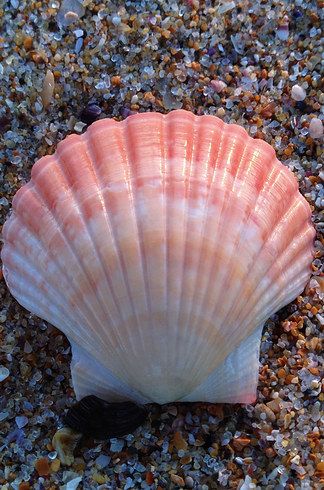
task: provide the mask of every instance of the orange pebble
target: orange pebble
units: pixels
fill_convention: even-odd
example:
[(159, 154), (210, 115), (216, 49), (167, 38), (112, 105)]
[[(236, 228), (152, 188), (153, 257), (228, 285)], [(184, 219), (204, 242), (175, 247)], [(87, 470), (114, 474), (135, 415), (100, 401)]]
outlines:
[(281, 368), (280, 368), (277, 373), (277, 376), (280, 378), (285, 378), (286, 374), (286, 373), (285, 369)]
[(21, 482), (19, 485), (19, 490), (28, 490), (30, 489), (30, 485), (29, 482)]
[(154, 482), (154, 477), (152, 472), (147, 472), (146, 475), (146, 483), (150, 485), (152, 485)]
[(44, 457), (39, 459), (38, 459), (35, 464), (36, 471), (38, 472), (39, 476), (46, 476), (50, 474), (50, 468), (48, 460), (46, 457)]

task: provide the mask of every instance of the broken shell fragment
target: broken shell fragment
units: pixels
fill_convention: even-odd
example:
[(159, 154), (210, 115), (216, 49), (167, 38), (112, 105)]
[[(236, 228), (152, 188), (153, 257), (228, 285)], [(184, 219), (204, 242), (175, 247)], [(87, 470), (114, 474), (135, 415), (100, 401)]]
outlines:
[(69, 466), (73, 464), (74, 458), (73, 452), (80, 441), (82, 437), (82, 433), (76, 431), (68, 427), (63, 427), (56, 432), (53, 437), (52, 442), (53, 447), (57, 451), (58, 457), (62, 464)]
[(31, 181), (19, 190), (13, 201), (13, 213), (4, 226), (4, 245), (2, 253), (5, 279), (13, 295), (27, 309), (58, 327), (66, 334), (72, 345), (72, 379), (78, 400), (91, 394), (110, 402), (133, 401), (137, 403), (185, 401), (248, 403), (256, 400), (261, 332), (266, 319), (301, 293), (310, 276), (313, 246), (314, 229), (310, 220), (310, 207), (300, 193), (293, 173), (276, 159), (274, 150), (264, 141), (250, 138), (244, 129), (234, 124), (227, 125), (215, 116), (196, 116), (189, 112), (180, 110), (165, 115), (154, 113), (136, 114), (121, 122), (105, 119), (94, 122), (83, 135), (71, 135), (59, 144), (55, 154), (41, 159), (33, 166)]

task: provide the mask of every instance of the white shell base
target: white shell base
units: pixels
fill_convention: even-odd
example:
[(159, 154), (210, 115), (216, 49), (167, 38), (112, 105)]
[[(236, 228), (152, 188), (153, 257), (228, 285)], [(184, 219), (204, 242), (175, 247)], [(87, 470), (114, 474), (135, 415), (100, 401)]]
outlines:
[[(259, 327), (234, 350), (228, 356), (224, 362), (213, 371), (203, 383), (187, 396), (175, 401), (171, 392), (169, 402), (193, 402), (198, 401), (216, 403), (251, 403), (255, 401), (258, 378), (260, 345), (263, 327)], [(117, 378), (104, 366), (97, 361), (78, 346), (72, 343), (72, 350), (73, 356), (71, 366), (73, 384), (78, 401), (88, 395), (94, 395), (111, 402), (130, 400), (142, 404), (154, 402), (159, 402), (159, 381), (152, 378), (152, 385), (155, 385), (155, 396), (153, 401), (132, 389)], [(166, 403), (164, 389), (161, 394), (161, 403)]]

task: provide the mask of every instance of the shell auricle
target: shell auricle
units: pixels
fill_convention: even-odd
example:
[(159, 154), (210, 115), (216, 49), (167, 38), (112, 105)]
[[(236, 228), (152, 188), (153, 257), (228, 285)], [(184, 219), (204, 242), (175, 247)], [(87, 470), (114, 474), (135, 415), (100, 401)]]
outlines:
[(92, 124), (84, 134), (69, 136), (59, 144), (55, 154), (42, 158), (33, 166), (31, 180), (18, 191), (13, 202), (13, 212), (3, 228), (4, 244), (2, 253), (4, 276), (10, 290), (21, 305), (62, 330), (72, 345), (72, 377), (77, 399), (93, 395), (109, 402), (131, 401), (141, 404), (153, 402), (193, 401), (250, 403), (256, 399), (261, 332), (266, 319), (301, 293), (310, 276), (314, 233), (310, 218), (310, 207), (300, 193), (293, 173), (276, 159), (274, 150), (264, 141), (250, 138), (244, 129), (235, 124), (226, 124), (213, 115), (196, 116), (189, 112), (176, 110), (166, 115), (151, 113), (133, 115), (121, 122), (105, 118)]

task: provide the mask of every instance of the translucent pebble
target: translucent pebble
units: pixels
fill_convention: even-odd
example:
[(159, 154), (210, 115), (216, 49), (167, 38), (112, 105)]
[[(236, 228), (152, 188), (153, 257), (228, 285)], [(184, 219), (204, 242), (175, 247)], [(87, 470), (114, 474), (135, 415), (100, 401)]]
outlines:
[(316, 36), (317, 32), (317, 31), (316, 27), (312, 27), (309, 32), (309, 35), (311, 38)]
[(165, 109), (169, 110), (176, 109), (180, 109), (182, 106), (182, 102), (174, 97), (171, 92), (172, 91), (168, 92), (165, 93), (163, 97), (163, 102)]
[(133, 488), (134, 488), (134, 483), (132, 479), (133, 478), (127, 477), (125, 484), (123, 488), (125, 489), (123, 490), (127, 490)]
[(74, 126), (74, 130), (79, 133), (81, 133), (84, 128), (85, 126), (86, 128), (86, 124), (80, 121), (78, 121)]
[(288, 39), (289, 35), (289, 30), (288, 26), (282, 25), (284, 26), (279, 26), (279, 27), (276, 33), (277, 37), (282, 41), (286, 41)]
[(83, 39), (80, 37), (79, 37), (76, 42), (75, 45), (75, 53), (77, 54), (81, 51), (83, 44)]
[(300, 86), (296, 84), (292, 87), (291, 92), (291, 97), (296, 101), (303, 101), (306, 97), (306, 92), (303, 87)]
[(222, 92), (227, 86), (228, 85), (224, 82), (220, 80), (212, 80), (210, 83), (211, 87), (218, 93)]
[(103, 468), (104, 468), (109, 465), (110, 461), (111, 461), (111, 457), (108, 456), (104, 454), (100, 454), (100, 457), (99, 455), (97, 459), (96, 457), (95, 463), (98, 467)]
[(84, 15), (85, 9), (82, 4), (82, 1), (78, 0), (63, 0), (62, 2), (56, 18), (58, 25), (63, 26), (67, 26), (71, 24)]
[(15, 416), (15, 421), (18, 428), (22, 428), (28, 424), (28, 418), (25, 416), (17, 416), (16, 418)]
[(37, 101), (35, 103), (35, 109), (37, 113), (38, 113), (42, 112), (43, 106), (42, 104)]
[(323, 135), (323, 122), (318, 118), (314, 118), (310, 121), (309, 128), (309, 133), (310, 137), (315, 138), (321, 138)]
[(0, 199), (0, 205), (4, 206), (8, 206), (9, 205), (9, 201), (4, 197)]
[(84, 32), (82, 29), (78, 29), (74, 31), (73, 31), (75, 36), (78, 38), (83, 36)]
[(116, 26), (117, 26), (121, 23), (121, 19), (120, 16), (116, 15), (114, 15), (111, 20), (112, 20), (112, 23)]
[(4, 380), (8, 377), (10, 373), (8, 369), (5, 367), (0, 365), (0, 382)]
[(122, 451), (124, 445), (124, 441), (121, 439), (112, 438), (110, 441), (110, 450), (114, 452), (118, 452)]
[(76, 490), (79, 484), (82, 480), (82, 477), (78, 477), (74, 478), (66, 483), (66, 490)]
[(6, 419), (9, 415), (9, 413), (5, 411), (4, 412), (0, 412), (0, 422)]
[(57, 451), (53, 451), (48, 454), (48, 458), (52, 460), (56, 459), (57, 455), (58, 455)]
[(245, 479), (241, 487), (240, 486), (240, 490), (248, 490), (256, 488), (256, 486), (253, 482), (251, 477), (248, 475), (246, 475)]
[(234, 1), (225, 1), (219, 6), (218, 10), (219, 14), (223, 14), (235, 8), (235, 6), (236, 6)]
[(221, 437), (221, 443), (222, 445), (226, 445), (231, 441), (232, 437), (233, 437), (231, 432), (227, 431), (225, 431), (223, 435)]

